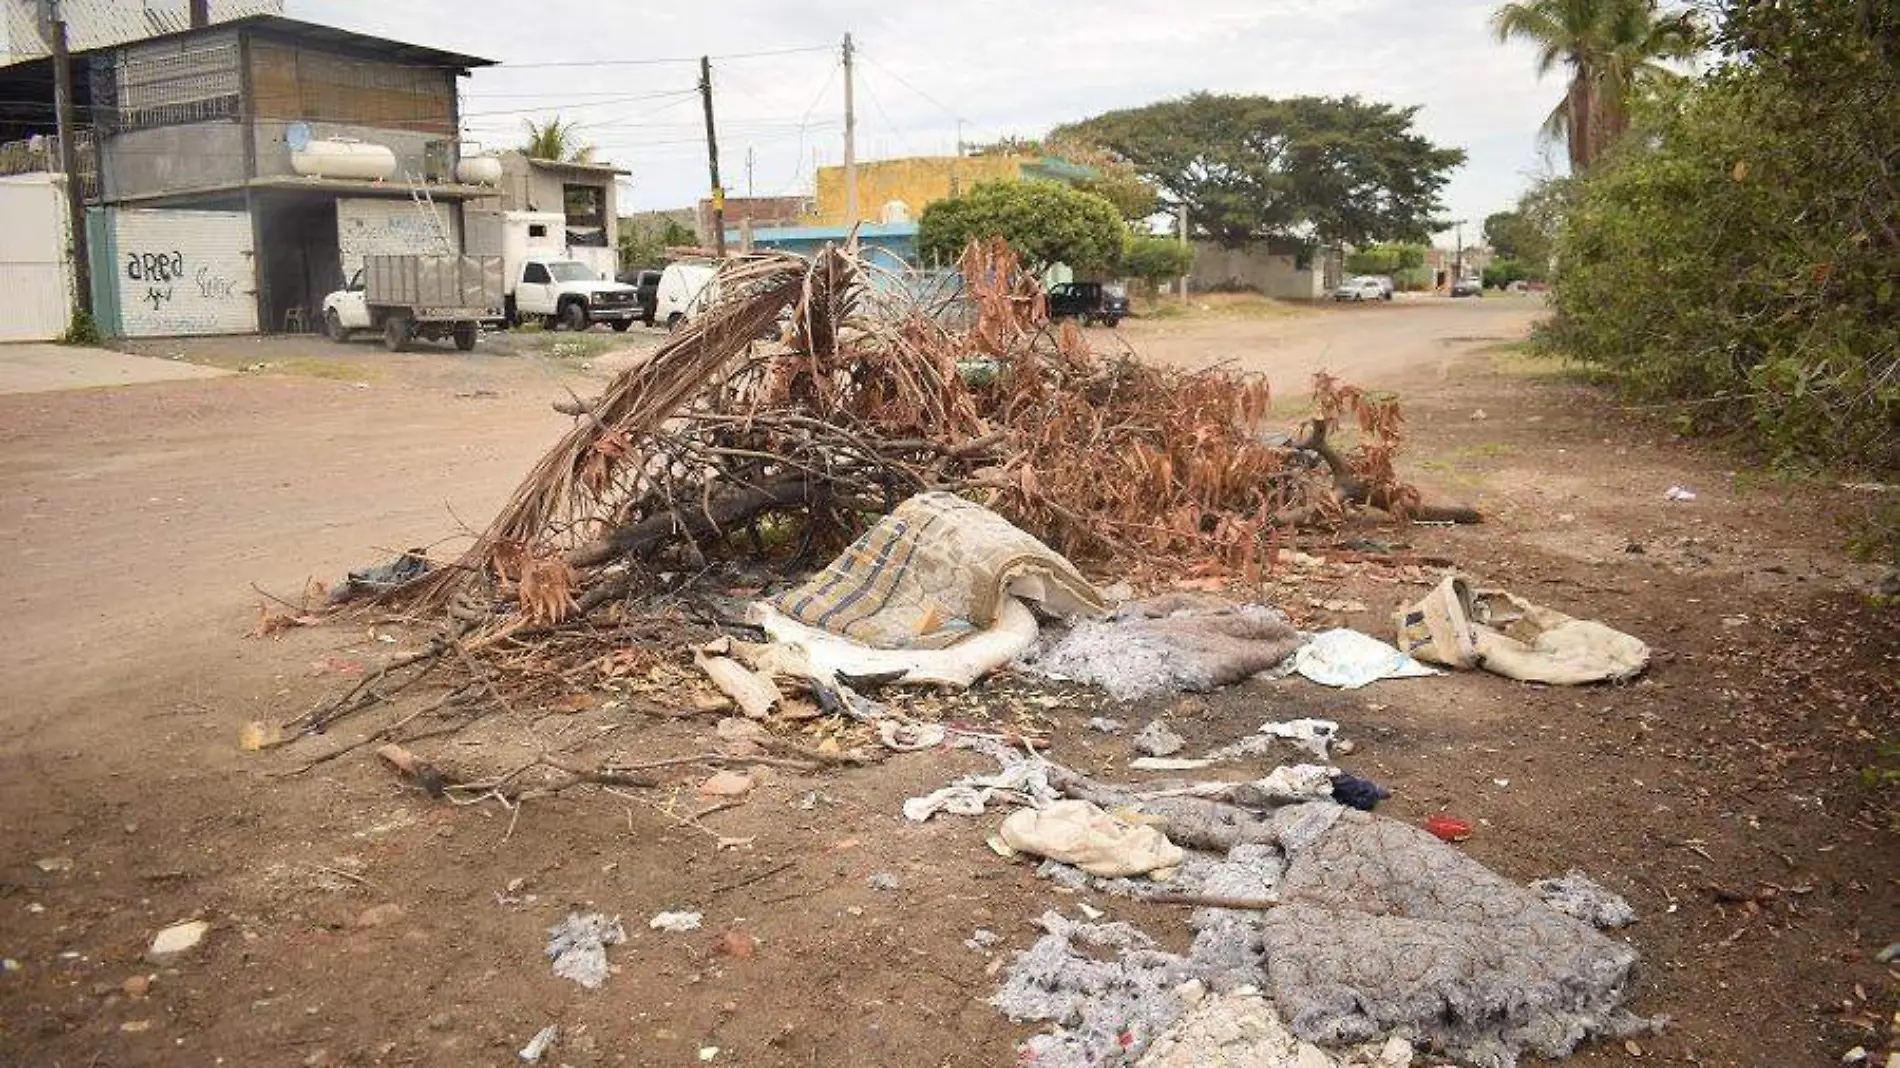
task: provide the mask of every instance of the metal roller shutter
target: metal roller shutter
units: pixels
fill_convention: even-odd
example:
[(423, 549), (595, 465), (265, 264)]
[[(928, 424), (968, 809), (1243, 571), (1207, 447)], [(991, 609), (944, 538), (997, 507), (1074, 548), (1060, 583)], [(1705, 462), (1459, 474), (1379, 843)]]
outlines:
[(0, 179), (0, 218), (7, 221), (0, 228), (0, 341), (52, 340), (65, 332), (69, 323), (71, 282), (66, 231), (67, 209), (63, 181), (51, 175), (28, 175)]
[(117, 274), (124, 334), (129, 337), (253, 333), (257, 332), (256, 276), (250, 217), (244, 212), (161, 210), (119, 210), (112, 213), (116, 262), (110, 266)]

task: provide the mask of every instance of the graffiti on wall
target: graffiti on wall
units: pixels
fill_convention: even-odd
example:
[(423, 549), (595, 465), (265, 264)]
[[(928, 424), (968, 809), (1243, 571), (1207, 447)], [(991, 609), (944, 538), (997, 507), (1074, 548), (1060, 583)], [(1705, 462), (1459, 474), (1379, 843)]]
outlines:
[(155, 209), (113, 212), (113, 235), (117, 248), (122, 327), (127, 336), (169, 336), (214, 333), (248, 333), (257, 328), (249, 215), (239, 212), (178, 211)]

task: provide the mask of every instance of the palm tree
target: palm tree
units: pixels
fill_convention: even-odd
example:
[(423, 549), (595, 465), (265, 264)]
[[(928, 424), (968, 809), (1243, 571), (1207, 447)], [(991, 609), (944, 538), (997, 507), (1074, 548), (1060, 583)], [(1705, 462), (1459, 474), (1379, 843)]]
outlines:
[(538, 123), (531, 119), (524, 120), (528, 137), (520, 150), (530, 158), (576, 163), (590, 162), (596, 150), (595, 146), (582, 143), (579, 138), (579, 123), (572, 121), (565, 121), (557, 116), (544, 123)]
[(1501, 42), (1524, 40), (1538, 47), (1537, 67), (1540, 77), (1562, 64), (1571, 72), (1565, 96), (1544, 123), (1543, 134), (1551, 140), (1565, 140), (1573, 174), (1585, 171), (1629, 127), (1631, 102), (1644, 83), (1676, 76), (1661, 61), (1684, 59), (1694, 53), (1698, 36), (1692, 16), (1684, 10), (1659, 10), (1656, 0), (1524, 0), (1505, 4), (1492, 15), (1492, 28)]

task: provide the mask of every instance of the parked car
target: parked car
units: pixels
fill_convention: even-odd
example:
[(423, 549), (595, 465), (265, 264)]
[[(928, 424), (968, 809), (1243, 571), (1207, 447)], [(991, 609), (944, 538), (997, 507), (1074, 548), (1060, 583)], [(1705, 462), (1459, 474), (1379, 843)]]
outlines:
[(1112, 328), (1129, 314), (1129, 303), (1125, 290), (1116, 285), (1091, 282), (1071, 282), (1058, 284), (1047, 295), (1048, 314), (1051, 319), (1076, 318), (1086, 326), (1098, 322)]
[(1371, 279), (1380, 284), (1384, 299), (1388, 301), (1394, 299), (1395, 285), (1394, 280), (1389, 276), (1376, 275), (1372, 276), (1362, 276)]
[(1455, 298), (1466, 297), (1482, 297), (1483, 289), (1481, 280), (1474, 278), (1463, 278), (1453, 283), (1450, 290), (1450, 295)]
[(653, 326), (655, 321), (655, 305), (658, 286), (663, 271), (651, 269), (620, 271), (616, 276), (617, 282), (635, 287), (637, 315), (646, 326)]
[(670, 330), (676, 329), (706, 304), (717, 298), (714, 283), (715, 268), (705, 264), (674, 263), (667, 266), (661, 273), (656, 285), (651, 321), (663, 324)]
[(1388, 292), (1378, 279), (1368, 276), (1359, 276), (1346, 279), (1333, 291), (1333, 296), (1336, 301), (1376, 301), (1389, 299)]

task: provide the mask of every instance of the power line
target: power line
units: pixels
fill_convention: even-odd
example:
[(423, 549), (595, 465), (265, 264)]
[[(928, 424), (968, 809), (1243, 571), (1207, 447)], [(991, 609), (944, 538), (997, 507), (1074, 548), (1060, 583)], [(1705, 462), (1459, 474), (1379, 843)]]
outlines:
[(526, 107), (464, 113), (463, 118), (486, 117), (500, 115), (516, 115), (547, 111), (568, 111), (648, 100), (659, 100), (694, 95), (695, 91), (691, 89), (630, 95), (595, 101), (585, 101), (546, 105), (532, 105)]
[(941, 110), (954, 120), (961, 122), (966, 120), (953, 109), (922, 90), (871, 56), (864, 55), (860, 49), (859, 55), (881, 71), (890, 76), (899, 83)]
[[(614, 60), (579, 60), (526, 63), (505, 63), (499, 69), (506, 70), (549, 69), (553, 68), (646, 66), (672, 64), (698, 64), (702, 56)], [(726, 61), (831, 51), (832, 45), (770, 50), (709, 56), (713, 60)]]
[(916, 150), (907, 137), (897, 126), (882, 105), (877, 95), (872, 91), (869, 79), (865, 79), (863, 83), (864, 92), (883, 121), (887, 129), (895, 136), (906, 152), (914, 155)]

